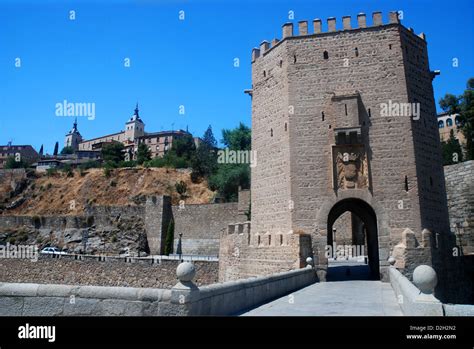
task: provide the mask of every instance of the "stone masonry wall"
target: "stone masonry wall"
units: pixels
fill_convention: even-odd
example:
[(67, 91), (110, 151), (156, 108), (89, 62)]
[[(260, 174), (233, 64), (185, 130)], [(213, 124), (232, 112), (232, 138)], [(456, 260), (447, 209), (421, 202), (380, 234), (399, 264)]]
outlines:
[(451, 231), (456, 235), (457, 239), (456, 243), (462, 250), (463, 254), (474, 254), (474, 160), (464, 162), (444, 167), (448, 204)]
[[(427, 43), (424, 34), (416, 35), (410, 30), (401, 25), (400, 30), (401, 45), (404, 62), (405, 77), (407, 86), (408, 100), (412, 103), (420, 103), (420, 119), (410, 118), (411, 130), (411, 142), (413, 142), (416, 167), (416, 177), (409, 181), (409, 190), (416, 185), (418, 191), (420, 216), (422, 229), (429, 229), (432, 233), (445, 235), (449, 233), (448, 216), (443, 170), (443, 164), (436, 109), (432, 81), (433, 76), (430, 70), (427, 48)], [(416, 179), (416, 183), (411, 182)]]
[(283, 41), (274, 47), (270, 53), (266, 54), (266, 45), (262, 44), (259, 51), (254, 51), (254, 57), (258, 53), (259, 57), (252, 60), (252, 82), (253, 86), (252, 105), (252, 150), (256, 151), (258, 161), (257, 165), (251, 169), (251, 201), (252, 229), (256, 232), (275, 231), (279, 230), (287, 232), (291, 230), (290, 191), (290, 172), (289, 123), (292, 116), (288, 99), (288, 83), (287, 70), (292, 61), (288, 54), (287, 41)]
[(145, 228), (150, 254), (155, 255), (165, 254), (165, 247), (164, 242), (165, 242), (167, 231), (172, 218), (171, 205), (171, 200), (169, 196), (154, 196), (147, 198), (145, 206), (145, 214), (144, 218), (145, 224)]
[[(357, 30), (336, 32), (312, 38), (295, 38), (289, 41), (289, 53), (301, 57), (290, 69), (290, 104), (295, 105), (295, 116), (290, 122), (292, 174), (292, 199), (295, 204), (293, 219), (294, 229), (300, 229), (306, 232), (314, 232), (313, 244), (321, 249), (326, 243), (326, 226), (314, 227), (324, 202), (336, 199), (333, 187), (333, 162), (331, 148), (335, 141), (334, 128), (347, 126), (342, 122), (340, 115), (331, 113), (331, 93), (345, 94), (357, 91), (360, 95), (362, 110), (361, 118), (371, 120), (363, 125), (364, 141), (369, 160), (369, 176), (372, 200), (387, 214), (385, 223), (381, 221), (382, 217), (377, 217), (379, 227), (388, 226), (386, 230), (378, 229), (381, 262), (386, 263), (391, 239), (398, 240), (403, 228), (410, 227), (415, 231), (421, 231), (417, 191), (414, 185), (407, 193), (404, 189), (404, 179), (406, 175), (410, 182), (416, 181), (416, 167), (412, 142), (403, 141), (411, 139), (410, 120), (408, 116), (381, 116), (380, 105), (391, 100), (399, 102), (408, 102), (403, 68), (398, 24)], [(346, 189), (348, 198), (357, 189)], [(398, 209), (399, 199), (404, 201), (403, 209)], [(328, 51), (329, 58), (324, 60), (323, 51)], [(343, 65), (346, 58), (349, 62), (348, 68)], [(358, 56), (353, 52), (358, 48)], [(324, 122), (321, 116), (325, 112)]]
[[(300, 24), (299, 35), (293, 35), (292, 23), (283, 27), (283, 40), (270, 45), (263, 43), (252, 64), (253, 97), (252, 104), (252, 148), (258, 153), (259, 163), (252, 171), (252, 224), (258, 232), (299, 231), (312, 234), (313, 252), (322, 251), (327, 243), (327, 209), (344, 199), (359, 198), (370, 204), (377, 216), (380, 268), (387, 268), (390, 250), (402, 240), (402, 232), (408, 227), (420, 241), (423, 228), (443, 231), (447, 221), (441, 167), (441, 157), (434, 105), (426, 43), (423, 35), (418, 36), (400, 24), (396, 13), (389, 13), (389, 23), (383, 22), (381, 13), (373, 13), (372, 25), (366, 25), (365, 15), (358, 16), (359, 28), (352, 28), (347, 20), (342, 30), (336, 28), (336, 19), (328, 19), (329, 32), (321, 32), (321, 22), (314, 21), (314, 33), (310, 35), (305, 24)], [(368, 158), (368, 188), (335, 190), (333, 178), (334, 171), (333, 150), (335, 143), (335, 128), (356, 127), (361, 129), (362, 143)], [(421, 120), (413, 120), (411, 115), (382, 115), (382, 104), (389, 103), (421, 103)], [(346, 101), (346, 115), (335, 101), (335, 97)], [(356, 109), (351, 101), (343, 96), (357, 96), (360, 106)], [(317, 264), (323, 266), (326, 260), (315, 255)]]
[[(151, 197), (144, 206), (92, 206), (87, 208), (84, 215), (74, 216), (12, 216), (0, 215), (0, 243), (3, 235), (15, 230), (21, 231), (23, 235), (40, 235), (45, 239), (49, 238), (50, 234), (59, 241), (53, 240), (55, 245), (70, 242), (80, 244), (83, 234), (87, 233), (92, 244), (99, 249), (112, 246), (110, 239), (117, 240), (125, 232), (135, 229), (134, 234), (127, 234), (133, 239), (137, 236), (146, 232), (148, 245), (152, 254), (162, 254), (168, 226), (171, 218), (175, 220), (175, 232), (174, 251), (176, 251), (179, 233), (183, 233), (182, 248), (183, 254), (194, 255), (218, 255), (220, 234), (231, 223), (246, 221), (245, 212), (248, 208), (249, 194), (247, 190), (243, 195), (246, 199), (239, 203), (225, 203), (202, 205), (171, 206), (171, 202), (165, 198), (158, 197), (153, 201)], [(99, 233), (101, 239), (92, 240)], [(104, 241), (108, 244), (104, 247)]]
[[(110, 228), (117, 221), (122, 218), (133, 218), (141, 220), (144, 213), (144, 208), (140, 206), (93, 206), (86, 209), (85, 214), (75, 216), (71, 215), (53, 216), (16, 216), (0, 215), (0, 230), (9, 229), (14, 229), (20, 227), (42, 229), (50, 229), (54, 230), (65, 229), (74, 229), (85, 228), (93, 224), (98, 228)], [(93, 218), (88, 220), (88, 216)]]
[(333, 236), (333, 242), (337, 244), (344, 245), (352, 245), (353, 241), (352, 240), (352, 212), (345, 212), (337, 219), (333, 226), (336, 230), (336, 237)]
[(245, 216), (238, 213), (238, 203), (221, 203), (219, 204), (197, 205), (186, 205), (181, 208), (178, 206), (172, 206), (173, 215), (175, 222), (175, 232), (174, 251), (176, 252), (179, 234), (182, 233), (182, 250), (183, 254), (196, 255), (208, 255), (217, 256), (219, 253), (219, 241), (221, 232), (227, 229), (228, 224), (246, 220)]
[(237, 279), (268, 275), (280, 272), (288, 271), (300, 268), (306, 265), (306, 258), (312, 256), (311, 247), (311, 240), (309, 235), (305, 235), (290, 233), (270, 233), (262, 234), (250, 232), (250, 222), (234, 224), (229, 225), (228, 231), (222, 233), (220, 242), (219, 265), (219, 282), (223, 282)]
[[(136, 287), (171, 288), (177, 283), (176, 271), (179, 261), (169, 260), (164, 260), (159, 264), (151, 264), (150, 260), (136, 263), (127, 263), (121, 260), (110, 259), (105, 261), (89, 260), (74, 260), (66, 258), (52, 258), (48, 256), (42, 256), (35, 262), (24, 259), (0, 259), (0, 282), (80, 285), (111, 286)], [(196, 275), (196, 284), (205, 285), (217, 282), (218, 276), (218, 262), (194, 261), (197, 270)]]
[(91, 206), (86, 209), (86, 216), (94, 216), (94, 223), (98, 228), (106, 227), (110, 227), (112, 223), (122, 218), (133, 218), (142, 220), (146, 209), (142, 206)]

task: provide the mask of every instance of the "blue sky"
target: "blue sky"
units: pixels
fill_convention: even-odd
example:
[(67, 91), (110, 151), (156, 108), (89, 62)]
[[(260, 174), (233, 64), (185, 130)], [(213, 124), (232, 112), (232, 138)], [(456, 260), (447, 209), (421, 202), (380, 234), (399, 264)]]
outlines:
[[(285, 1), (278, 0), (178, 1), (154, 1), (148, 0), (120, 1), (47, 1), (0, 0), (0, 144), (6, 144), (10, 139), (15, 144), (30, 144), (38, 149), (43, 143), (46, 151), (52, 152), (55, 142), (59, 141), (62, 148), (65, 133), (72, 127), (73, 118), (55, 115), (55, 104), (62, 101), (96, 103), (96, 119), (91, 121), (79, 116), (79, 130), (86, 139), (122, 130), (125, 122), (132, 114), (137, 101), (148, 132), (189, 127), (190, 131), (200, 137), (210, 123), (217, 139), (221, 139), (221, 129), (236, 127), (240, 121), (251, 125), (251, 99), (242, 91), (251, 86), (250, 50), (262, 41), (281, 37), (281, 25), (288, 20), (289, 10), (294, 12), (294, 22), (319, 18), (336, 17), (340, 28), (343, 15), (351, 15), (355, 24), (356, 13), (365, 12), (370, 18), (373, 11), (382, 10), (385, 22), (389, 10), (403, 10), (403, 25), (427, 35), (431, 70), (438, 69), (442, 72), (434, 81), (436, 101), (447, 92), (461, 94), (468, 78), (474, 76), (474, 2), (470, 0), (456, 1), (425, 0)], [(69, 20), (69, 10), (75, 10), (76, 20)], [(185, 105), (185, 115), (179, 115), (179, 105)], [(459, 66), (453, 68), (452, 59), (458, 58)], [(21, 58), (21, 67), (15, 67), (16, 58)], [(234, 58), (239, 58), (240, 67), (234, 67)], [(126, 58), (130, 58), (130, 67), (123, 66)], [(178, 19), (181, 9), (185, 15), (185, 20)]]

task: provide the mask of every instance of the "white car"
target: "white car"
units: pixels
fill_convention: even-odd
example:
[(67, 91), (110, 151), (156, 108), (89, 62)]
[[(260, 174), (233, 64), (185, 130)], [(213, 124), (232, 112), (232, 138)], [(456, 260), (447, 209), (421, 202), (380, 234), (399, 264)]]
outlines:
[(63, 255), (68, 254), (65, 252), (58, 249), (60, 248), (54, 247), (46, 247), (42, 249), (40, 253), (43, 254), (58, 254)]

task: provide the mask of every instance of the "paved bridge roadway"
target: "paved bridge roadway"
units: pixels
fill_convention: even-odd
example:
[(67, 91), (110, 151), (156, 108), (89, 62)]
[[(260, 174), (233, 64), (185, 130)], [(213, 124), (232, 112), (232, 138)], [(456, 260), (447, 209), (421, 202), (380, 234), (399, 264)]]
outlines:
[(367, 280), (367, 266), (360, 264), (353, 263), (348, 265), (330, 266), (328, 274), (328, 282), (316, 283), (291, 294), (268, 303), (243, 314), (243, 316), (403, 316), (402, 312), (390, 283)]

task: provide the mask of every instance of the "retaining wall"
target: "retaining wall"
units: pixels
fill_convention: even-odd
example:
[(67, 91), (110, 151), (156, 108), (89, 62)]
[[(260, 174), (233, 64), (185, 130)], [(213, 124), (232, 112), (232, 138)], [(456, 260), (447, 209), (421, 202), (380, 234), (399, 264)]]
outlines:
[(293, 291), (309, 285), (316, 281), (316, 275), (313, 268), (307, 268), (261, 277), (216, 284), (199, 288), (192, 283), (187, 282), (179, 283), (169, 290), (163, 289), (143, 288), (86, 286), (74, 286), (55, 284), (46, 285), (27, 283), (0, 283), (0, 316), (183, 316), (206, 315), (234, 315), (287, 294)]
[[(177, 283), (176, 270), (180, 260), (161, 260), (146, 258), (121, 258), (94, 256), (78, 256), (84, 260), (76, 260), (74, 255), (53, 258), (48, 255), (40, 255), (38, 261), (34, 262), (26, 259), (4, 258), (0, 259), (0, 282), (22, 283), (57, 284), (107, 286), (140, 287), (171, 288)], [(218, 281), (218, 261), (195, 261), (194, 264), (197, 270), (196, 284), (201, 285), (211, 284)]]

